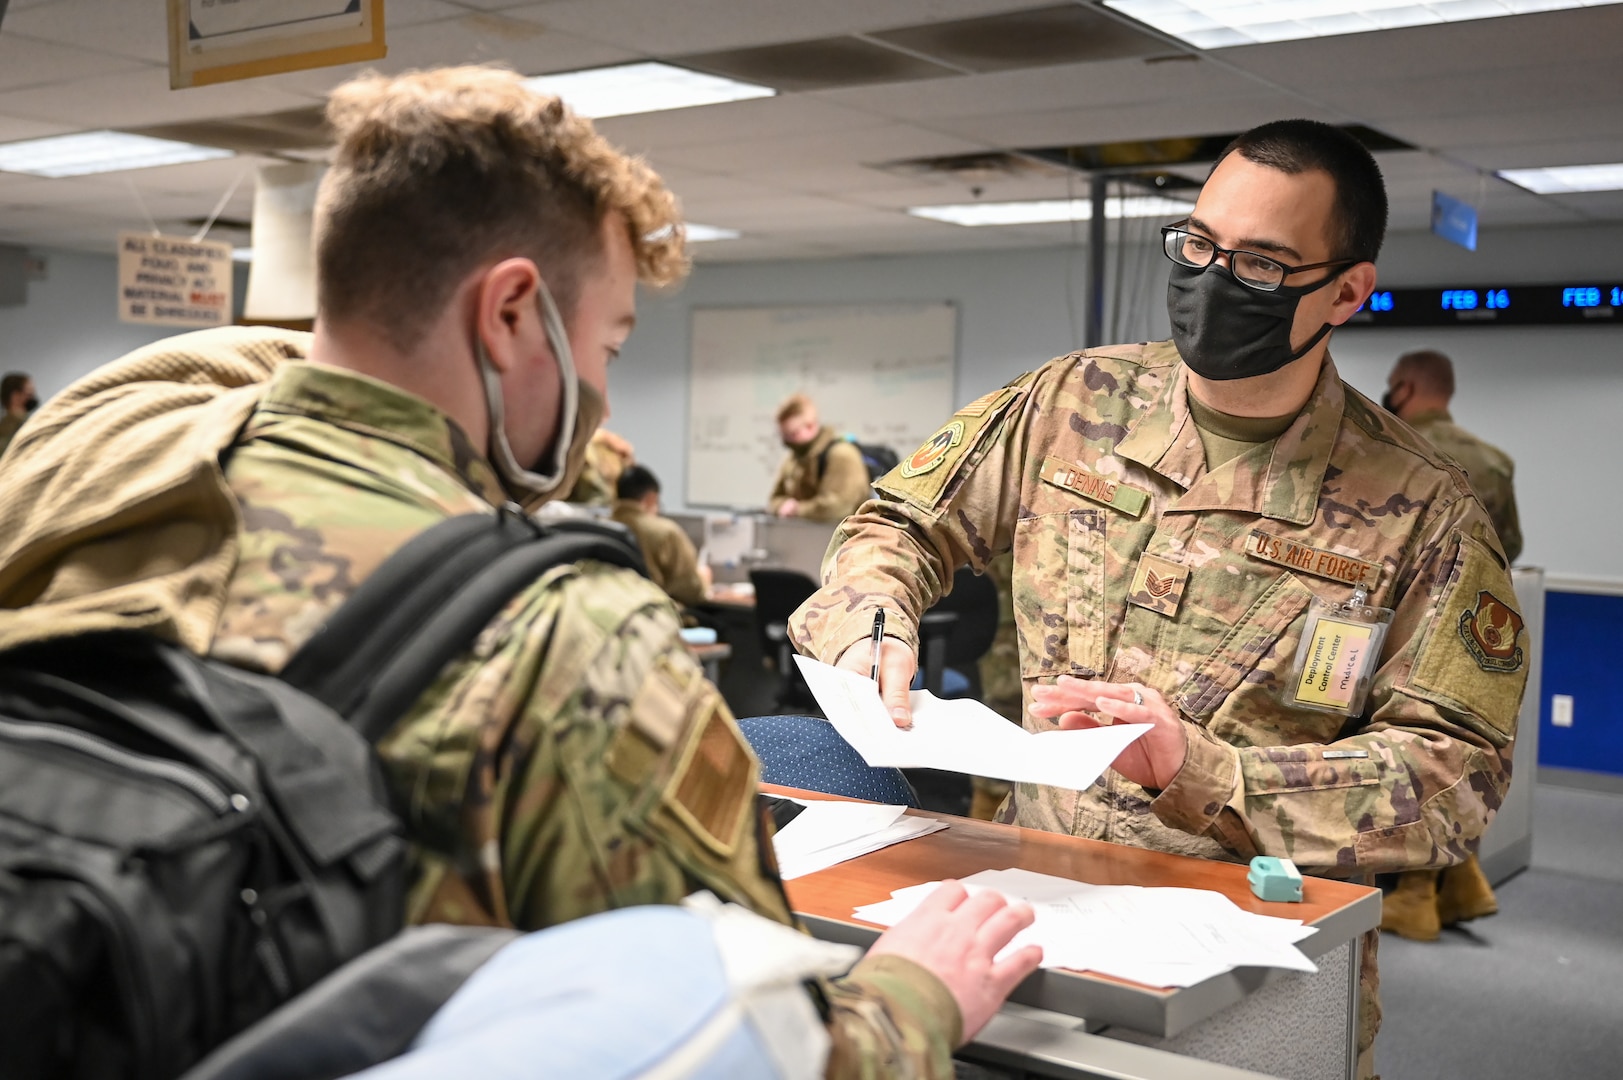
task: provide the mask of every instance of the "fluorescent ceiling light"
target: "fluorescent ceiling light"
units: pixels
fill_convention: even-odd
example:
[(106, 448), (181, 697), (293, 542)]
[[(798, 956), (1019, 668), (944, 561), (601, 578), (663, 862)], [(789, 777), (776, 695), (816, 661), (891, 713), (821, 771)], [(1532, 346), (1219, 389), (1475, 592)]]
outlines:
[[(956, 204), (912, 207), (907, 212), (914, 216), (970, 227), (1082, 221), (1091, 219), (1091, 201), (1083, 199), (1064, 199), (1016, 202)], [(1107, 197), (1105, 208), (1106, 218), (1176, 216), (1186, 213), (1193, 208), (1193, 203), (1157, 196)]]
[(652, 112), (774, 96), (777, 90), (655, 62), (643, 62), (530, 78), (524, 84), (536, 92), (558, 96), (582, 116), (597, 118)]
[(1498, 175), (1502, 178), (1533, 192), (1541, 194), (1557, 194), (1623, 190), (1623, 163), (1499, 170)]
[(0, 171), (22, 173), (51, 178), (58, 178), (217, 159), (234, 156), (230, 150), (138, 135), (102, 130), (16, 142), (0, 145)]
[(1106, 6), (1201, 49), (1339, 35), (1412, 26), (1467, 21), (1528, 13), (1611, 5), (1621, 0), (1407, 0), (1106, 0)]
[(742, 234), (737, 230), (689, 222), (684, 225), (686, 239), (691, 243), (700, 243), (725, 240), (738, 239)]

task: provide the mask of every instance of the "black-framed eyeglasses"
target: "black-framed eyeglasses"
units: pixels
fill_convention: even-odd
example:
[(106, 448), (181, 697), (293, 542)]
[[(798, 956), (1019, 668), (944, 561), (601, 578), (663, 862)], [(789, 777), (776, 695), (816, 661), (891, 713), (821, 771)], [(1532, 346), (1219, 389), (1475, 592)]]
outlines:
[(1249, 251), (1223, 248), (1208, 238), (1188, 231), (1187, 219), (1162, 228), (1164, 254), (1173, 262), (1201, 270), (1211, 265), (1219, 254), (1228, 256), (1230, 272), (1241, 284), (1258, 291), (1271, 292), (1279, 289), (1287, 277), (1300, 272), (1331, 267), (1344, 268), (1354, 265), (1361, 260), (1345, 259), (1295, 266), (1282, 263), (1270, 257)]

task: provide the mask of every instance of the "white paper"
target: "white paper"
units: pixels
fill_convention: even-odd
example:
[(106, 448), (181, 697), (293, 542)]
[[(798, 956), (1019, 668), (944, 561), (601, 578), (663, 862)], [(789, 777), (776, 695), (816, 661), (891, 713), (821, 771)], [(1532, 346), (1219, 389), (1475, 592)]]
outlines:
[[(1037, 914), (1033, 925), (1012, 939), (1005, 952), (1035, 943), (1044, 949), (1043, 967), (1094, 971), (1157, 987), (1191, 986), (1239, 966), (1265, 966), (1314, 973), (1317, 968), (1295, 945), (1317, 931), (1296, 920), (1267, 917), (1244, 911), (1222, 894), (1204, 890), (1093, 885), (1018, 869), (986, 870), (962, 881), (971, 892), (989, 889), (1031, 904)], [(910, 914), (940, 883), (930, 882), (895, 890), (890, 899), (855, 909), (855, 918), (888, 927)]]
[(824, 713), (836, 730), (873, 767), (929, 768), (1081, 790), (1092, 784), (1126, 747), (1149, 730), (1150, 726), (1121, 724), (1093, 729), (1028, 733), (974, 699), (941, 700), (926, 691), (911, 691), (913, 726), (909, 730), (897, 729), (881, 700), (877, 684), (869, 678), (800, 656), (794, 658)]
[(781, 876), (785, 880), (792, 880), (894, 844), (945, 829), (948, 824), (932, 818), (905, 816), (905, 806), (822, 800), (794, 800), (806, 808), (776, 834), (773, 841)]

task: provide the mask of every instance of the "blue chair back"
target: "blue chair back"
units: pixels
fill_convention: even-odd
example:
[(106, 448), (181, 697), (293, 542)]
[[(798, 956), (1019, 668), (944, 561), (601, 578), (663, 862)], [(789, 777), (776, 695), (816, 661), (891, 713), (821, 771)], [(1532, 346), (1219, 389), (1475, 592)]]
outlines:
[(919, 806), (918, 797), (900, 769), (870, 767), (826, 720), (811, 716), (787, 715), (742, 718), (739, 724), (761, 762), (764, 782), (894, 805)]

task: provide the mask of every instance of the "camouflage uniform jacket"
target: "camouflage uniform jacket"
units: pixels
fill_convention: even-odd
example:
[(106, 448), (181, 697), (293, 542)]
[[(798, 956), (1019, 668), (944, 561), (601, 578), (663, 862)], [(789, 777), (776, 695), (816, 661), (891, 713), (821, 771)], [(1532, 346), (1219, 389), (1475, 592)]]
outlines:
[[(423, 401), (364, 376), (302, 362), (309, 336), (230, 329), (150, 347), (72, 387), (27, 449), (35, 511), (0, 526), (0, 547), (22, 568), (48, 559), (29, 579), (0, 566), (8, 597), (40, 596), (38, 604), (0, 612), (0, 638), (21, 641), (107, 624), (140, 625), (152, 606), (168, 613), (152, 627), (198, 648), (200, 616), (212, 613), (200, 647), (233, 664), (274, 673), (368, 575), (410, 537), (450, 514), (487, 511), (506, 501), (490, 467), (453, 422)], [(701, 887), (777, 920), (792, 922), (755, 801), (759, 767), (725, 705), (684, 651), (670, 600), (639, 575), (588, 562), (554, 568), (513, 601), (380, 744), (379, 751), (414, 844), (416, 867), (409, 918), (539, 929), (613, 907), (673, 902)], [(876, 957), (822, 987), (833, 1043), (830, 1076), (951, 1075), (950, 1052), (962, 1036), (958, 1008), (943, 984), (926, 970), (898, 957)], [(46, 477), (83, 473), (119, 482), (94, 488), (103, 520), (137, 520), (144, 531), (106, 534), (79, 497), (61, 507), (82, 540), (58, 539)], [(116, 440), (84, 452), (78, 428), (132, 439), (133, 457)], [(148, 581), (120, 583), (119, 567), (143, 569)], [(151, 476), (119, 470), (130, 459), (150, 463)], [(201, 392), (216, 374), (231, 379), (220, 391)], [(43, 595), (37, 580), (58, 566)]]
[[(1012, 820), (1021, 825), (1211, 858), (1291, 857), (1307, 871), (1346, 877), (1459, 862), (1473, 850), (1508, 785), (1512, 742), (1525, 675), (1520, 621), (1499, 542), (1462, 476), (1408, 429), (1342, 383), (1327, 359), (1309, 403), (1287, 432), (1210, 472), (1189, 413), (1184, 370), (1171, 343), (1109, 348), (1061, 358), (970, 405), (877, 485), (882, 495), (837, 530), (824, 570), (824, 587), (796, 613), (790, 625), (798, 647), (829, 662), (868, 632), (876, 605), (890, 607), (896, 633), (916, 646), (916, 622), (965, 562), (980, 570), (1001, 551), (1014, 549), (1013, 591), (1026, 704), (1031, 684), (1063, 673), (1153, 686), (1184, 716), (1190, 741), (1185, 765), (1163, 792), (1146, 791), (1111, 770), (1087, 791), (1017, 785)], [(1312, 600), (1348, 601), (1359, 579), (1369, 587), (1369, 603), (1396, 608), (1364, 715), (1354, 719), (1285, 705), (1283, 696)], [(1026, 715), (1028, 729), (1052, 724)]]
[(796, 516), (824, 522), (837, 522), (856, 510), (871, 494), (868, 472), (859, 450), (825, 425), (805, 448), (790, 452), (780, 465), (769, 500), (769, 508), (774, 514), (785, 500), (793, 498), (800, 504)]
[(650, 579), (680, 605), (696, 605), (704, 601), (705, 587), (698, 568), (697, 553), (687, 534), (674, 522), (657, 514), (648, 513), (636, 502), (629, 500), (616, 500), (611, 518), (626, 527), (636, 539), (646, 562)]
[(1508, 561), (1514, 563), (1521, 554), (1523, 543), (1513, 485), (1514, 462), (1507, 454), (1457, 425), (1445, 409), (1423, 411), (1406, 422), (1435, 447), (1456, 461), (1465, 471), (1471, 487), (1486, 510), (1495, 527)]

